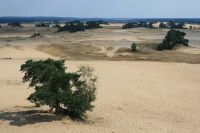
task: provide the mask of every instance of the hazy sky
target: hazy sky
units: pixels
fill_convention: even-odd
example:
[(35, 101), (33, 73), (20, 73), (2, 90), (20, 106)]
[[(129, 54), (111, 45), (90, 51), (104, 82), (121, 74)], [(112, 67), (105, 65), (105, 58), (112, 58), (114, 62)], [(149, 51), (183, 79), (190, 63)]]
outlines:
[(52, 16), (75, 17), (88, 17), (121, 18), (164, 18), (162, 17), (169, 18), (175, 17), (182, 18), (190, 18), (194, 17), (196, 18), (200, 18), (200, 0), (0, 0), (0, 16)]

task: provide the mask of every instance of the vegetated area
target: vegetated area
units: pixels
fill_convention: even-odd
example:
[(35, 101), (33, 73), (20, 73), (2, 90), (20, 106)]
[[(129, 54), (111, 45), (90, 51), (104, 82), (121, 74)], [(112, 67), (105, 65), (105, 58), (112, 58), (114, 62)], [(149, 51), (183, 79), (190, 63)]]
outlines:
[[(200, 57), (200, 31), (197, 25), (191, 25), (196, 28), (190, 28), (189, 24), (187, 29), (172, 30), (163, 28), (134, 28), (122, 29), (122, 23), (111, 23), (108, 25), (100, 25), (104, 28), (98, 28), (81, 32), (57, 32), (58, 28), (52, 24), (47, 27), (35, 27), (35, 23), (20, 23), (23, 27), (21, 28), (8, 26), (7, 24), (1, 24), (0, 33), (0, 87), (1, 91), (0, 98), (0, 132), (5, 133), (9, 132), (16, 133), (27, 132), (52, 133), (56, 132), (87, 133), (88, 131), (113, 133), (122, 132), (146, 132), (150, 133), (161, 132), (172, 132), (176, 133), (183, 132), (193, 133), (200, 131), (200, 120), (198, 119), (200, 115), (199, 97), (200, 69), (199, 61)], [(81, 66), (82, 63), (94, 67), (99, 77), (95, 96), (96, 100), (88, 98), (86, 94), (84, 78), (85, 70), (93, 70), (85, 66)], [(162, 49), (162, 51), (157, 50), (159, 45), (173, 46), (173, 49)], [(81, 119), (85, 116), (89, 117), (80, 122), (69, 119), (71, 118), (77, 118)], [(64, 26), (66, 22), (60, 22), (59, 26)], [(90, 106), (94, 106), (93, 111), (88, 110)], [(19, 72), (20, 66), (23, 73)], [(26, 89), (30, 84), (31, 88)], [(27, 83), (21, 82), (24, 75), (23, 81)], [(65, 65), (63, 59), (66, 60)], [(51, 58), (56, 60), (47, 59)]]
[[(4, 24), (3, 25), (0, 31), (2, 35), (0, 37), (2, 50), (13, 49), (22, 51), (18, 51), (19, 55), (19, 59), (21, 57), (20, 53), (25, 50), (30, 49), (29, 46), (34, 49), (57, 57), (62, 59), (75, 60), (130, 60), (153, 61), (176, 62), (199, 63), (199, 49), (198, 49), (200, 40), (199, 39), (199, 32), (198, 25), (191, 25), (196, 27), (196, 29), (190, 29), (189, 24), (187, 29), (179, 29), (180, 31), (185, 33), (186, 35), (179, 36), (180, 38), (185, 37), (181, 42), (177, 42), (177, 40), (172, 40), (172, 44), (175, 42), (179, 45), (174, 45), (173, 50), (169, 51), (169, 49), (162, 51), (157, 51), (158, 47), (162, 44), (167, 44), (171, 43), (169, 40), (164, 43), (165, 37), (168, 33), (169, 29), (167, 28), (134, 28), (122, 29), (123, 25), (122, 23), (110, 23), (108, 26), (108, 23), (104, 21), (95, 20), (97, 21), (88, 21), (84, 22), (80, 21), (60, 22), (61, 21), (49, 22), (41, 22), (26, 24), (20, 24), (24, 27), (20, 28), (11, 27)], [(6, 53), (1, 53), (6, 56), (1, 58), (12, 58), (12, 52), (7, 57)], [(142, 25), (146, 25), (146, 24), (155, 26), (155, 23), (146, 22)], [(180, 43), (186, 44), (188, 43), (189, 47), (185, 47)], [(58, 32), (59, 28), (62, 31), (68, 31), (66, 32)], [(162, 45), (162, 50), (164, 47), (166, 45)], [(76, 32), (78, 31), (85, 31), (83, 32)], [(40, 24), (37, 27), (36, 24)], [(132, 44), (134, 44), (132, 48), (131, 47)]]
[(8, 23), (8, 26), (15, 27), (23, 27), (19, 22), (16, 22), (12, 23)]
[[(186, 29), (186, 26), (184, 22), (180, 22), (171, 21), (167, 22), (131, 22), (124, 24), (122, 28), (124, 29), (133, 28), (148, 28), (152, 29), (156, 28), (167, 29)], [(192, 28), (191, 26), (190, 28)]]
[(72, 33), (80, 31), (84, 31), (88, 29), (92, 29), (103, 28), (101, 25), (101, 24), (105, 24), (108, 25), (108, 24), (107, 22), (99, 21), (89, 21), (85, 23), (84, 23), (80, 21), (74, 21), (70, 22), (66, 22), (64, 26), (63, 27), (58, 25), (55, 26), (58, 28), (58, 32), (67, 31), (71, 32)]

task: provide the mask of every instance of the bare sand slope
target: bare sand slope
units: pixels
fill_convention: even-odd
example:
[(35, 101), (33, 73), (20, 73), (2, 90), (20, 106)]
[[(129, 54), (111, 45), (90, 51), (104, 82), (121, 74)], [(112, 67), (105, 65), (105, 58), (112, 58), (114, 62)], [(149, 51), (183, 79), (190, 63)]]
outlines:
[(39, 51), (33, 48), (29, 48), (20, 46), (7, 46), (9, 47), (0, 48), (0, 59), (8, 58), (17, 59), (41, 59), (52, 58), (56, 58), (45, 53)]
[(97, 101), (95, 103), (95, 108), (93, 112), (88, 113), (88, 120), (85, 122), (74, 122), (66, 118), (56, 117), (56, 116), (45, 113), (38, 112), (31, 104), (24, 99), (31, 93), (21, 81), (22, 74), (19, 71), (20, 65), (26, 61), (24, 60), (0, 60), (0, 111), (0, 133), (67, 133), (86, 133), (90, 132), (95, 133), (148, 133), (196, 133), (200, 132), (200, 103), (200, 65), (169, 63), (139, 62), (127, 62), (97, 61), (84, 62), (72, 61), (67, 61), (66, 63), (70, 71), (75, 70), (78, 65), (85, 63), (95, 67), (100, 78), (98, 85)]

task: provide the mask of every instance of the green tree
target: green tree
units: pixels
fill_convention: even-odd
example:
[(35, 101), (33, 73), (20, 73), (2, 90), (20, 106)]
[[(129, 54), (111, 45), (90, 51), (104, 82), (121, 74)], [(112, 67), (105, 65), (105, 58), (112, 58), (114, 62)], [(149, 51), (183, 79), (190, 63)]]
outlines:
[(190, 46), (188, 45), (189, 41), (188, 39), (184, 39), (185, 34), (186, 35), (185, 33), (178, 30), (174, 30), (172, 29), (169, 31), (168, 32), (161, 44), (158, 45), (157, 49), (159, 50), (163, 50), (167, 49), (169, 50), (173, 49), (176, 45), (181, 44), (185, 46)]
[(73, 21), (71, 22), (67, 22), (64, 27), (60, 27), (59, 25), (58, 30), (58, 32), (67, 31), (71, 32), (72, 33), (80, 31), (85, 31), (85, 27), (84, 23), (83, 23), (79, 21)]
[(86, 22), (86, 28), (88, 29), (92, 29), (101, 28), (103, 27), (99, 25), (102, 24), (98, 21), (90, 21)]
[(51, 59), (49, 59), (42, 61), (44, 60), (37, 61), (29, 60), (25, 62), (26, 63), (21, 65), (21, 71), (25, 73), (23, 78), (23, 82), (29, 82), (29, 87), (35, 90), (27, 99), (33, 103), (40, 105), (46, 105), (50, 107), (50, 109), (56, 113), (63, 113), (68, 115), (74, 118), (80, 119), (85, 117), (85, 113), (89, 110), (91, 111), (93, 107), (92, 103), (96, 98), (95, 94), (96, 90), (96, 86), (97, 76), (93, 75), (94, 69), (88, 66), (81, 66), (77, 72), (71, 73), (70, 72), (66, 73), (65, 71), (64, 60), (55, 61)]

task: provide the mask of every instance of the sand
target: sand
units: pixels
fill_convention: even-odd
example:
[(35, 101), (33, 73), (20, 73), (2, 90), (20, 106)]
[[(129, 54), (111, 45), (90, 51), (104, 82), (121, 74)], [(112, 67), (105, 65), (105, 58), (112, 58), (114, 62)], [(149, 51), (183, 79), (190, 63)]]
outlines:
[(200, 130), (199, 123), (200, 125), (200, 107), (199, 103), (200, 99), (200, 92), (199, 88), (200, 84), (200, 65), (185, 64), (179, 63), (166, 63), (144, 62), (134, 62), (118, 61), (114, 62), (110, 61), (89, 61), (85, 62), (81, 61), (66, 61), (69, 71), (75, 71), (80, 64), (88, 64), (94, 67), (100, 78), (98, 83), (97, 98), (93, 112), (89, 112), (87, 122), (74, 122), (67, 118), (60, 118), (52, 116), (48, 114), (39, 114), (31, 110), (37, 110), (25, 98), (32, 92), (27, 89), (27, 85), (21, 82), (22, 75), (19, 71), (20, 65), (26, 61), (24, 60), (1, 60), (0, 63), (0, 92), (0, 108), (1, 112), (0, 117), (0, 129), (1, 133), (43, 133), (66, 132), (75, 133), (79, 132), (86, 133), (92, 131), (92, 132), (119, 133), (130, 133), (135, 132), (140, 133), (167, 133), (171, 132), (176, 133), (190, 133), (199, 132)]
[[(99, 76), (97, 95), (97, 99), (94, 103), (95, 107), (92, 112), (87, 112), (88, 119), (84, 122), (73, 121), (67, 117), (59, 116), (47, 113), (43, 111), (48, 109), (47, 107), (35, 108), (33, 104), (25, 100), (33, 90), (27, 88), (27, 84), (22, 83), (22, 79), (23, 74), (19, 71), (21, 65), (28, 59), (41, 59), (52, 58), (57, 59), (60, 57), (55, 57), (46, 53), (57, 52), (54, 48), (45, 53), (38, 50), (38, 46), (45, 45), (48, 47), (53, 44), (62, 50), (62, 54), (68, 51), (67, 56), (74, 55), (75, 58), (84, 50), (88, 52), (85, 47), (92, 50), (97, 48), (88, 46), (94, 46), (99, 45), (100, 49), (109, 56), (115, 55), (116, 48), (130, 46), (132, 41), (151, 42), (156, 42), (162, 38), (166, 32), (165, 30), (156, 30), (138, 29), (122, 30), (118, 28), (119, 24), (113, 25), (114, 29), (107, 27), (107, 29), (93, 30), (74, 34), (64, 33), (54, 33), (44, 32), (44, 37), (32, 38), (26, 37), (33, 32), (28, 29), (20, 34), (20, 38), (14, 33), (9, 33), (10, 37), (6, 35), (8, 31), (0, 31), (4, 35), (0, 39), (0, 129), (0, 133), (86, 133), (90, 132), (95, 133), (187, 133), (196, 133), (200, 132), (200, 107), (199, 103), (200, 99), (200, 65), (197, 60), (193, 64), (179, 63), (180, 59), (169, 60), (166, 63), (162, 62), (126, 61), (101, 61), (103, 60), (77, 61), (67, 60), (66, 65), (69, 71), (76, 71), (78, 66), (82, 64), (88, 64), (96, 68), (96, 72)], [(198, 57), (200, 54), (199, 50), (191, 47), (186, 49), (182, 47), (172, 52), (154, 53), (150, 54), (146, 53), (137, 55), (142, 57), (157, 58), (154, 60), (161, 61), (156, 57), (164, 56), (164, 58), (176, 58), (175, 53), (181, 58), (191, 59), (186, 55), (178, 52), (182, 52), (192, 54), (192, 57)], [(188, 30), (188, 37), (192, 39), (192, 43), (199, 45), (198, 35), (198, 31), (192, 31)], [(60, 46), (65, 44), (67, 51)], [(81, 53), (82, 57), (88, 53)], [(13, 58), (7, 60), (3, 58)], [(168, 57), (169, 54), (174, 57)], [(27, 24), (26, 28), (30, 28)], [(172, 60), (174, 63), (168, 62)]]

